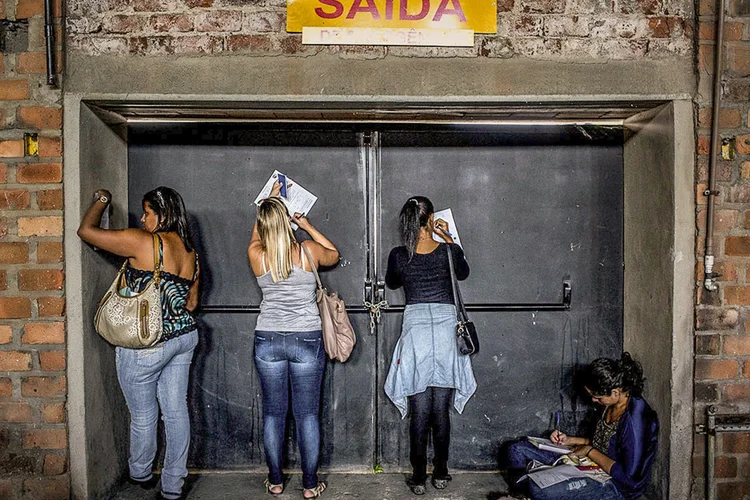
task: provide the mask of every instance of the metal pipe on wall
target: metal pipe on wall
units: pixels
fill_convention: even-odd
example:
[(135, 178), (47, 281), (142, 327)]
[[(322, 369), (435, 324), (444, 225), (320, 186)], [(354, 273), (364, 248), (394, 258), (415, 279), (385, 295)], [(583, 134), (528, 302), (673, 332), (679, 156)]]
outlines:
[(706, 230), (706, 235), (704, 261), (704, 287), (710, 291), (715, 291), (717, 287), (713, 270), (714, 259), (713, 248), (714, 218), (714, 211), (715, 199), (718, 193), (716, 189), (716, 163), (719, 152), (721, 141), (719, 134), (719, 128), (721, 97), (721, 76), (723, 53), (723, 34), (725, 10), (725, 0), (719, 0), (718, 14), (716, 32), (716, 42), (713, 84), (711, 139), (708, 173), (708, 187), (704, 193), (707, 197)]
[(54, 32), (54, 17), (52, 9), (52, 0), (44, 0), (45, 24), (46, 48), (47, 78), (47, 85), (56, 86), (55, 63), (55, 58), (54, 49), (55, 45)]

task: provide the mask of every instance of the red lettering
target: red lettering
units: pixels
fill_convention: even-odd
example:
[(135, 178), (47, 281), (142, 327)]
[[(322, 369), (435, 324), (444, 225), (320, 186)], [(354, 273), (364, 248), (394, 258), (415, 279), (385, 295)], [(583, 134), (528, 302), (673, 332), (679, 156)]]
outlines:
[(344, 10), (344, 6), (340, 1), (336, 0), (319, 0), (319, 3), (330, 6), (335, 8), (334, 12), (330, 13), (325, 12), (321, 7), (315, 8), (315, 12), (318, 17), (325, 19), (334, 19), (339, 17), (343, 14)]
[(402, 20), (415, 21), (420, 20), (425, 18), (429, 12), (430, 4), (429, 0), (422, 0), (422, 9), (418, 14), (414, 15), (408, 13), (408, 0), (402, 0), (400, 6), (400, 19)]
[[(443, 15), (453, 15), (457, 16), (460, 22), (468, 22), (460, 4), (460, 0), (443, 0), (439, 6), (433, 19), (434, 22), (440, 21)], [(454, 9), (448, 9), (447, 7), (449, 2), (454, 5)]]
[[(372, 16), (374, 20), (380, 20), (380, 15), (374, 2), (374, 0), (355, 0), (348, 14), (347, 15), (347, 19), (354, 19), (355, 15), (359, 12), (369, 12)], [(361, 5), (363, 1), (368, 5), (366, 7), (362, 7)]]
[(385, 11), (385, 17), (388, 21), (393, 19), (393, 0), (386, 0)]

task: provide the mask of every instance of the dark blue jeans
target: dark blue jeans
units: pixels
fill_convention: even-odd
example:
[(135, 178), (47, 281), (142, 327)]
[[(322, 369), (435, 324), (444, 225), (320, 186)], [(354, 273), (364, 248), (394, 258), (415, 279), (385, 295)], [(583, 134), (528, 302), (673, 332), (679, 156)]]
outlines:
[(288, 409), (289, 390), (291, 385), (292, 408), (297, 430), (297, 441), (300, 452), (303, 477), (303, 487), (309, 489), (316, 487), (318, 482), (317, 472), (320, 448), (320, 429), (319, 414), (320, 394), (325, 363), (325, 353), (321, 331), (288, 333), (256, 330), (255, 335), (255, 364), (260, 377), (263, 396), (264, 445), (270, 484), (283, 484), (282, 457)]
[[(574, 478), (543, 489), (539, 488), (532, 480), (526, 479), (519, 485), (524, 492), (534, 500), (565, 500), (569, 499), (582, 500), (625, 500), (611, 480), (603, 484), (589, 478)], [(519, 441), (510, 446), (508, 452), (508, 464), (512, 477), (520, 477), (525, 471), (528, 463), (533, 460), (550, 465), (561, 455), (539, 449), (527, 441)]]

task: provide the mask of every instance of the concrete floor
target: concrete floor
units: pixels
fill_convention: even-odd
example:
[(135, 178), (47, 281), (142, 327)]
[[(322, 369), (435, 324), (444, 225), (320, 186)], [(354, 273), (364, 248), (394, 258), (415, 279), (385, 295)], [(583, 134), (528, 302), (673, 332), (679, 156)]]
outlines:
[[(413, 500), (417, 498), (428, 500), (497, 500), (506, 499), (507, 485), (498, 473), (454, 473), (452, 481), (447, 489), (437, 491), (428, 482), (426, 495), (419, 497), (413, 496), (405, 483), (405, 474), (321, 474), (321, 479), (327, 482), (328, 487), (322, 495), (321, 500), (355, 499), (360, 500)], [(275, 498), (281, 500), (302, 499), (301, 475), (295, 473), (289, 477), (283, 495), (273, 496), (266, 494), (263, 485), (264, 473), (207, 473), (205, 474), (191, 474), (186, 481), (185, 498), (189, 500), (259, 500)], [(111, 498), (118, 500), (153, 499), (157, 490), (145, 491), (136, 486), (126, 485)]]

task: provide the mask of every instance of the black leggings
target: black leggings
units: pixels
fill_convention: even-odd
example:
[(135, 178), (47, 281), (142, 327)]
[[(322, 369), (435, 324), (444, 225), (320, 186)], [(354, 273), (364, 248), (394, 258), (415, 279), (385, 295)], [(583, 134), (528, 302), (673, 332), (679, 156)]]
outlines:
[(413, 475), (411, 480), (412, 484), (424, 484), (427, 476), (426, 472), (428, 439), (431, 431), (434, 451), (433, 468), (433, 478), (439, 479), (444, 478), (448, 475), (447, 465), (450, 441), (450, 407), (454, 388), (428, 387), (425, 392), (408, 397), (410, 418), (410, 459), (413, 469)]

